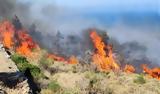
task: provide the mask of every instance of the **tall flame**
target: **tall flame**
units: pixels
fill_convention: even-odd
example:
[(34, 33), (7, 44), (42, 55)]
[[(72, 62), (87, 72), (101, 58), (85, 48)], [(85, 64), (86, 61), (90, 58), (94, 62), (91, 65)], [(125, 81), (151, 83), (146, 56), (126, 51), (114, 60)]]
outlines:
[(93, 61), (97, 66), (100, 71), (105, 71), (114, 70), (118, 70), (120, 69), (119, 65), (115, 62), (114, 57), (113, 59), (112, 47), (111, 45), (105, 45), (105, 43), (103, 42), (101, 37), (97, 34), (95, 30), (91, 30), (93, 31), (90, 33), (90, 36), (94, 45), (94, 46), (96, 49), (96, 50), (92, 57)]
[(5, 47), (9, 48), (9, 49), (13, 47), (13, 43), (14, 44), (12, 39), (13, 37), (13, 32), (5, 31), (7, 32), (4, 32), (2, 33), (3, 37), (3, 43)]
[(19, 31), (18, 32), (18, 37), (20, 41), (21, 45), (20, 43), (19, 47), (16, 48), (18, 49), (16, 49), (18, 53), (19, 53), (25, 56), (32, 56), (32, 51), (34, 48), (38, 48), (38, 45), (33, 41), (32, 37), (28, 34), (27, 34), (25, 30), (21, 30)]
[(14, 27), (9, 21), (5, 21), (1, 23), (0, 26), (0, 34), (1, 40), (5, 47), (10, 48), (8, 49), (12, 48), (12, 47), (14, 43), (13, 44), (14, 31)]
[(31, 51), (32, 49), (37, 47), (37, 44), (33, 41), (31, 36), (29, 34), (28, 35), (26, 31), (22, 29), (23, 30), (18, 30), (18, 31), (15, 29), (13, 24), (9, 21), (2, 21), (4, 22), (0, 23), (0, 36), (1, 40), (0, 40), (6, 48), (12, 49), (10, 48), (15, 48), (16, 51), (21, 54), (26, 56), (30, 56), (31, 55)]

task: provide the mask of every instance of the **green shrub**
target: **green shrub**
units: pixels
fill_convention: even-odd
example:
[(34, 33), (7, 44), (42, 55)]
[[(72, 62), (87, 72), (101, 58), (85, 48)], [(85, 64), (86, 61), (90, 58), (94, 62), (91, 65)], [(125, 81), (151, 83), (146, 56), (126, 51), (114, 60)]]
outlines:
[(41, 71), (40, 68), (39, 68), (36, 66), (29, 63), (26, 58), (17, 54), (15, 54), (11, 56), (11, 58), (16, 64), (18, 68), (21, 72), (25, 72), (27, 68), (28, 69), (29, 69), (33, 77), (36, 79), (43, 77), (44, 77), (44, 75)]
[(58, 81), (53, 81), (49, 83), (48, 86), (49, 89), (55, 92), (59, 91), (61, 89), (60, 85), (56, 82)]
[(136, 79), (135, 78), (134, 83), (141, 84), (147, 83), (146, 82), (146, 81), (143, 76), (144, 75), (138, 75)]
[(40, 60), (40, 65), (45, 69), (49, 68), (49, 66), (51, 66), (54, 61), (53, 60), (46, 57), (42, 57)]
[(16, 64), (21, 63), (28, 63), (27, 59), (24, 57), (19, 55), (19, 54), (15, 54), (11, 56), (11, 58)]

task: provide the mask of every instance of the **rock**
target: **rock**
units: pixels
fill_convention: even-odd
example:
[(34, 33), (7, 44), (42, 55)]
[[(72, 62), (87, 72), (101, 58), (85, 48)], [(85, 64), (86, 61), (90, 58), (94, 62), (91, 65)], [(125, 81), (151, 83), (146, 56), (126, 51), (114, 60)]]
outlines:
[(0, 65), (1, 63), (0, 70), (0, 94), (32, 94), (29, 86), (27, 78), (25, 77), (23, 73), (19, 72), (19, 71), (16, 65), (15, 64), (10, 58), (11, 53), (7, 50), (6, 51), (2, 44), (0, 44), (0, 62), (1, 60)]

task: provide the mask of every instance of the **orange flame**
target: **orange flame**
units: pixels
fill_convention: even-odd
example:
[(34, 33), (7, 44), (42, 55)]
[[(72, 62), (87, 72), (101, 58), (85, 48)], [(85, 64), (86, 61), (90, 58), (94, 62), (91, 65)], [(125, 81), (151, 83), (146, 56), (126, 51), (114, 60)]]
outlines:
[(13, 44), (14, 31), (14, 27), (9, 21), (5, 21), (1, 23), (0, 26), (0, 34), (1, 40), (4, 46), (10, 49), (11, 47), (12, 49), (14, 42)]
[(69, 64), (78, 64), (79, 63), (78, 59), (74, 56), (71, 56), (68, 61)]
[(64, 58), (53, 54), (48, 54), (47, 57), (54, 60), (59, 61), (66, 61)]
[(150, 69), (146, 66), (148, 65), (143, 64), (142, 67), (144, 72), (148, 74), (152, 77), (160, 80), (160, 68), (156, 68)]
[(32, 37), (28, 34), (27, 34), (25, 30), (19, 30), (21, 31), (17, 31), (18, 36), (16, 37), (18, 37), (18, 41), (20, 44), (16, 49), (16, 50), (18, 53), (28, 57), (32, 57), (32, 51), (34, 48), (38, 48), (38, 45), (33, 41)]
[(13, 36), (13, 32), (12, 32), (7, 31), (2, 33), (3, 35), (3, 43), (5, 47), (9, 48), (9, 49), (13, 47), (13, 43), (14, 44), (12, 40)]
[(27, 42), (28, 43), (28, 47), (31, 51), (33, 48), (38, 48), (38, 45), (33, 41), (32, 37), (28, 34), (27, 34), (25, 30), (20, 30), (22, 31), (18, 31), (18, 37), (21, 42)]
[[(2, 21), (4, 22), (0, 23), (0, 42), (2, 42), (4, 46), (10, 49), (15, 48), (17, 53), (18, 53), (25, 56), (30, 56), (34, 55), (32, 51), (32, 49), (36, 48), (37, 49), (40, 47), (33, 41), (32, 37), (28, 34), (27, 34), (26, 30), (22, 29), (18, 31), (15, 29), (13, 24), (9, 21)], [(90, 32), (90, 36), (91, 38), (93, 43), (96, 50), (92, 57), (93, 63), (95, 63), (96, 64), (98, 69), (101, 71), (119, 70), (120, 68), (120, 67), (115, 61), (112, 50), (112, 46), (108, 44), (105, 44), (102, 39), (96, 32), (95, 30), (92, 30), (91, 34)], [(47, 57), (53, 59), (57, 61), (67, 62), (70, 64), (75, 64), (79, 63), (78, 59), (74, 56), (72, 56), (67, 60), (64, 58), (60, 56), (58, 56), (54, 54), (48, 54)], [(156, 68), (150, 69), (145, 65), (142, 66), (142, 67), (145, 73), (149, 74), (151, 77), (156, 78), (160, 80), (160, 68)], [(126, 65), (124, 69), (125, 72), (130, 73), (131, 73), (135, 72), (135, 68), (131, 65)]]
[(134, 73), (135, 72), (135, 68), (131, 65), (125, 65), (124, 71), (127, 73)]
[(0, 23), (0, 36), (1, 40), (0, 40), (3, 44), (6, 47), (10, 49), (14, 47), (18, 53), (22, 54), (23, 55), (27, 56), (31, 55), (31, 50), (34, 48), (38, 48), (38, 45), (33, 41), (31, 36), (24, 30), (23, 29), (18, 31), (15, 29), (13, 24), (9, 21), (2, 21), (4, 22)]
[[(96, 47), (96, 51), (95, 53), (92, 57), (93, 61), (97, 66), (100, 71), (106, 71), (114, 69), (112, 70), (118, 70), (120, 69), (119, 66), (115, 61), (113, 57), (112, 49), (111, 45), (105, 45), (104, 42), (103, 42), (101, 37), (97, 34), (95, 30), (93, 30), (90, 34), (90, 36), (94, 45), (95, 49)], [(106, 49), (107, 51), (107, 52), (105, 51)]]
[(31, 49), (30, 51), (29, 46), (27, 42), (22, 42), (22, 45), (16, 49), (17, 53), (21, 54), (25, 56), (31, 56)]

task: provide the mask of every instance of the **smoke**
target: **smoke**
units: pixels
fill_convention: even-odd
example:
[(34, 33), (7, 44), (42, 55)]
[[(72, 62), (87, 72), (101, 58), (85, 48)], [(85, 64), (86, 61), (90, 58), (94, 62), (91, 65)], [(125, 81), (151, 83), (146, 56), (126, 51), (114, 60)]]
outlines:
[(16, 5), (15, 0), (0, 0), (0, 19), (5, 18), (6, 16), (6, 18), (11, 16), (13, 11), (15, 11), (15, 3)]
[(28, 5), (31, 5), (27, 3), (23, 3), (16, 1), (18, 0), (0, 0), (0, 20), (7, 19), (11, 19), (15, 16), (13, 15), (16, 15), (21, 19), (24, 21), (24, 25), (27, 21), (26, 18), (27, 20), (30, 16), (29, 11), (31, 10), (29, 8), (31, 7)]
[[(22, 26), (26, 27), (29, 31), (28, 31), (35, 40), (43, 47), (54, 53), (59, 54), (66, 56), (69, 56), (73, 54), (77, 56), (84, 56), (85, 51), (89, 50), (92, 51), (92, 45), (89, 36), (89, 28), (99, 28), (98, 32), (101, 33), (107, 32), (110, 37), (116, 41), (114, 45), (116, 49), (118, 49), (120, 53), (124, 54), (125, 58), (127, 58), (127, 63), (131, 63), (140, 62), (137, 64), (146, 63), (156, 63), (160, 62), (160, 49), (159, 51), (160, 45), (159, 43), (160, 39), (160, 30), (158, 21), (160, 20), (159, 15), (154, 16), (150, 16), (142, 15), (133, 17), (137, 14), (127, 14), (121, 15), (113, 13), (108, 15), (104, 14), (100, 14), (104, 16), (101, 16), (92, 14), (91, 15), (82, 15), (83, 13), (79, 11), (73, 9), (69, 9), (65, 7), (59, 7), (55, 4), (51, 3), (43, 2), (43, 5), (36, 2), (32, 2), (16, 0), (0, 0), (0, 20), (7, 18), (12, 19), (16, 15), (18, 16), (22, 24)], [(135, 24), (132, 22), (136, 22), (136, 26)]]
[(118, 41), (119, 45), (121, 45), (121, 49), (118, 49), (123, 52), (127, 59), (129, 59), (128, 62), (134, 64), (137, 62), (139, 62), (139, 64), (145, 63), (149, 63), (155, 66), (155, 65), (159, 65), (160, 59), (158, 58), (160, 55), (159, 48), (160, 46), (158, 42), (159, 42), (160, 33), (159, 30), (160, 30), (159, 27), (155, 26), (143, 27), (136, 27), (134, 26), (132, 27), (123, 24), (117, 25), (112, 28), (111, 28), (108, 30), (110, 35)]

